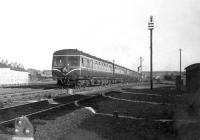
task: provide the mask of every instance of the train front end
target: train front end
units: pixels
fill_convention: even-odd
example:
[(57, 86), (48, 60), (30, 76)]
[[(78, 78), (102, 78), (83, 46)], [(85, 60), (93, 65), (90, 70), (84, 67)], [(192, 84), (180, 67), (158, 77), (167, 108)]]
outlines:
[(80, 55), (71, 55), (67, 53), (65, 54), (58, 54), (54, 53), (53, 57), (52, 68), (52, 75), (54, 80), (57, 80), (57, 83), (60, 85), (73, 85), (75, 83), (76, 79), (78, 79), (80, 75)]

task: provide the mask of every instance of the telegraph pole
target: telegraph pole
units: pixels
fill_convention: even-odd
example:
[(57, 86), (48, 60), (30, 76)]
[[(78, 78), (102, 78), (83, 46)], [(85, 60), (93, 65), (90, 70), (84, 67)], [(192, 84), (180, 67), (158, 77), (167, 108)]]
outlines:
[(140, 63), (141, 73), (142, 75), (142, 63), (143, 59), (144, 58), (140, 57)]
[(153, 43), (152, 38), (153, 40), (153, 31), (154, 27), (153, 16), (150, 16), (150, 20), (148, 24), (148, 28), (150, 31), (150, 89), (153, 90), (153, 75), (152, 77), (153, 69), (153, 65), (152, 60), (153, 62), (153, 55), (152, 57), (153, 53), (153, 48), (152, 50)]
[(144, 58), (140, 57), (140, 64), (139, 68), (140, 68), (141, 80), (142, 82), (142, 63), (143, 59)]
[(182, 64), (181, 59), (181, 53), (182, 49), (181, 48), (179, 49), (180, 53), (180, 80), (181, 78), (181, 62)]
[(179, 88), (180, 92), (181, 93), (182, 86), (181, 73), (181, 62), (182, 64), (181, 59), (181, 53), (182, 49), (181, 48), (179, 49), (180, 53), (180, 81), (179, 82), (180, 86), (180, 90)]

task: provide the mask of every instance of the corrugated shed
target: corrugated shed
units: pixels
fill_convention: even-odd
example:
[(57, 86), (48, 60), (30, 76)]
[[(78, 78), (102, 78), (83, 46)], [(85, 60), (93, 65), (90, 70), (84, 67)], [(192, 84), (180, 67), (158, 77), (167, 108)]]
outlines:
[(186, 87), (188, 92), (194, 92), (194, 93), (198, 91), (200, 88), (200, 63), (196, 63), (194, 64), (193, 64), (185, 68), (186, 70)]

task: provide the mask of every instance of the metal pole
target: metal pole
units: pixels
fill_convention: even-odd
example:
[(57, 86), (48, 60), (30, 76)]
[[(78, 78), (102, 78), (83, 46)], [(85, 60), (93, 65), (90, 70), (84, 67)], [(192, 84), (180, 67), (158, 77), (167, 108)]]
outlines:
[(179, 51), (180, 49), (180, 80), (181, 78), (181, 53), (182, 49), (180, 47)]
[(181, 53), (182, 49), (180, 47), (179, 51), (180, 49), (180, 82), (179, 80), (180, 84), (179, 82), (180, 86), (180, 93), (181, 91), (182, 86), (181, 73)]
[(143, 59), (144, 58), (140, 57), (140, 67), (139, 65), (141, 77), (140, 80), (141, 80), (140, 83), (142, 80), (142, 63)]
[(150, 31), (150, 83), (151, 87), (150, 88), (152, 91), (153, 87), (153, 74), (152, 76), (153, 70), (153, 65), (152, 60), (153, 62), (153, 58), (152, 54), (153, 56), (152, 52), (153, 54), (152, 45), (152, 28)]
[(142, 75), (142, 59), (144, 58), (140, 57), (140, 63), (141, 73)]
[(150, 31), (150, 88), (152, 91), (153, 87), (153, 47), (152, 49), (153, 45), (153, 40), (152, 42), (153, 38), (153, 31), (154, 27), (153, 16), (152, 17), (151, 15), (150, 20), (148, 24), (148, 28)]

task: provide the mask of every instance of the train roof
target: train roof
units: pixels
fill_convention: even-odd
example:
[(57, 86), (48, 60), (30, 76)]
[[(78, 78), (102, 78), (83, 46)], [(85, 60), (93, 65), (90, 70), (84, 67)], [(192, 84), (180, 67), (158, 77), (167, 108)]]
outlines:
[[(81, 51), (80, 51), (77, 49), (63, 49), (61, 50), (56, 51), (52, 54), (55, 55), (81, 55), (95, 59), (97, 59), (97, 60), (112, 64), (114, 64), (112, 62), (105, 60), (102, 59), (91, 55), (87, 53), (85, 53)], [(133, 72), (137, 73), (137, 72), (130, 69), (126, 68), (122, 66), (120, 66), (116, 64), (115, 65), (120, 67), (123, 68), (124, 68)]]
[(82, 55), (83, 53), (83, 52), (76, 49), (63, 49), (61, 50), (55, 51), (53, 55)]

